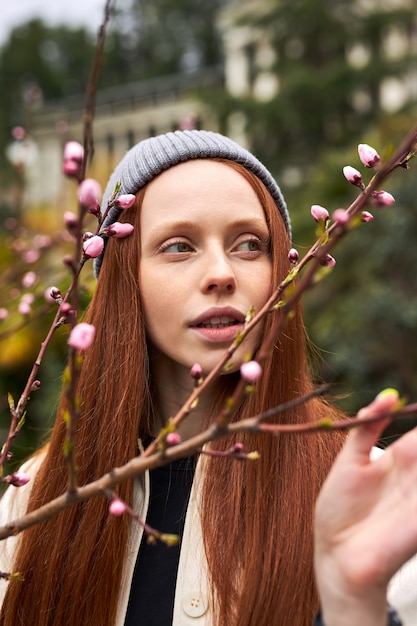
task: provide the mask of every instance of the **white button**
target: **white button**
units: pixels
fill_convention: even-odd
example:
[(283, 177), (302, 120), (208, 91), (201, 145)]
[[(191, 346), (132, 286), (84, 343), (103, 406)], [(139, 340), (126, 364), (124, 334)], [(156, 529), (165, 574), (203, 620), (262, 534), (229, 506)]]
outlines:
[(198, 591), (192, 591), (184, 594), (182, 601), (182, 607), (184, 611), (188, 616), (197, 618), (201, 616), (206, 612), (208, 607), (208, 603), (205, 595)]

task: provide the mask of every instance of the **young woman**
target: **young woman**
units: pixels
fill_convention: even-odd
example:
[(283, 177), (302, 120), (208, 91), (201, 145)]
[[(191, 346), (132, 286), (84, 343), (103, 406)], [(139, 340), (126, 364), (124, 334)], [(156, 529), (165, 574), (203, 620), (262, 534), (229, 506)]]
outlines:
[[(336, 432), (314, 435), (286, 434), (278, 437), (246, 433), (211, 443), (210, 450), (227, 450), (238, 440), (246, 451), (259, 450), (258, 461), (241, 461), (203, 454), (161, 468), (120, 486), (119, 495), (158, 530), (181, 533), (181, 546), (149, 545), (140, 526), (127, 515), (109, 516), (107, 498), (96, 498), (65, 510), (55, 518), (4, 542), (1, 570), (23, 572), (24, 583), (10, 583), (4, 598), (0, 621), (2, 625), (61, 626), (75, 625), (106, 626), (158, 625), (311, 626), (321, 603), (325, 626), (394, 624), (396, 617), (387, 613), (387, 586), (394, 573), (417, 551), (417, 432), (410, 433), (372, 463), (369, 455), (384, 424), (355, 430), (343, 448), (344, 436)], [(102, 228), (118, 219), (135, 224), (134, 235), (122, 240), (110, 238), (95, 268), (99, 281), (85, 320), (96, 327), (95, 343), (86, 351), (77, 393), (82, 403), (77, 434), (78, 484), (88, 483), (140, 453), (187, 398), (194, 383), (189, 371), (196, 361), (207, 375), (242, 327), (250, 306), (258, 310), (289, 270), (290, 222), (281, 191), (258, 159), (226, 137), (205, 131), (183, 131), (148, 139), (130, 150), (112, 175), (102, 202), (105, 207), (118, 181), (123, 193), (136, 193), (136, 204), (121, 215), (113, 208)], [(301, 311), (298, 307), (273, 351), (253, 392), (238, 405), (233, 421), (245, 418), (312, 391)], [(32, 488), (9, 489), (2, 503), (2, 524), (46, 502), (67, 490), (67, 468), (63, 457), (65, 400), (62, 396), (51, 440), (27, 465), (34, 476)], [(178, 429), (183, 441), (214, 421), (238, 382), (241, 361), (256, 354), (272, 321), (269, 317), (239, 347), (227, 372), (219, 376)], [(390, 598), (408, 626), (417, 625), (416, 570), (411, 562), (396, 579)], [(323, 416), (337, 418), (337, 411), (316, 398), (280, 414), (277, 421), (294, 424), (312, 422)], [(335, 465), (318, 500), (316, 538), (316, 573), (321, 600), (314, 580), (313, 525), (315, 503), (331, 467)]]

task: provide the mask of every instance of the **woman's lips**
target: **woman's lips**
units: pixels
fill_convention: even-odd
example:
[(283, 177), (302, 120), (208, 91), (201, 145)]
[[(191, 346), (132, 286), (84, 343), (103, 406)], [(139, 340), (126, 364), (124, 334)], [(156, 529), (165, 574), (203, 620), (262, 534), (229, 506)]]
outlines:
[(234, 324), (219, 326), (192, 326), (191, 329), (198, 334), (203, 337), (207, 340), (213, 342), (230, 342), (234, 340), (238, 334), (243, 328), (243, 323), (234, 323)]
[(233, 341), (244, 326), (245, 316), (239, 311), (230, 307), (212, 308), (199, 315), (190, 325), (191, 329), (207, 340), (213, 342), (229, 342)]

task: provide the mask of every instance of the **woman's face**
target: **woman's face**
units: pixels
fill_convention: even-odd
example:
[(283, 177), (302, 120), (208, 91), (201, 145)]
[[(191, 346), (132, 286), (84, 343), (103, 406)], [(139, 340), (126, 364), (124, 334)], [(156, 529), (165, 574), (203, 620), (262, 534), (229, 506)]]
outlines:
[[(271, 290), (272, 273), (268, 249), (268, 230), (263, 210), (254, 190), (242, 176), (226, 164), (208, 160), (194, 160), (177, 165), (164, 172), (150, 183), (145, 193), (142, 207), (140, 233), (141, 245), (140, 281), (148, 335), (159, 358), (167, 358), (183, 367), (190, 368), (197, 361), (206, 374), (214, 367), (243, 326), (246, 315), (251, 306), (258, 310), (266, 302)], [(240, 346), (233, 359), (236, 368), (255, 348), (259, 339), (259, 330), (255, 329)]]

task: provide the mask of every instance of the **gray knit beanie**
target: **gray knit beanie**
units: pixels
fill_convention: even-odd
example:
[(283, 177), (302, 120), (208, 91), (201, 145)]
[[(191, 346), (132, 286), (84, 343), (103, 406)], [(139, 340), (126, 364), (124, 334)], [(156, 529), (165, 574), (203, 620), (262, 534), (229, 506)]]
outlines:
[[(291, 239), (291, 224), (285, 201), (279, 187), (270, 173), (256, 157), (232, 140), (218, 133), (200, 130), (186, 130), (171, 132), (143, 140), (128, 151), (117, 166), (110, 178), (104, 193), (101, 208), (103, 215), (113, 194), (116, 184), (120, 184), (120, 194), (134, 194), (146, 184), (166, 169), (177, 164), (194, 159), (221, 158), (237, 162), (256, 175), (264, 184), (272, 196), (283, 219), (287, 231)], [(108, 213), (102, 225), (101, 230), (118, 220), (121, 210), (113, 206)], [(94, 266), (95, 275), (98, 276), (104, 253), (95, 259)]]

